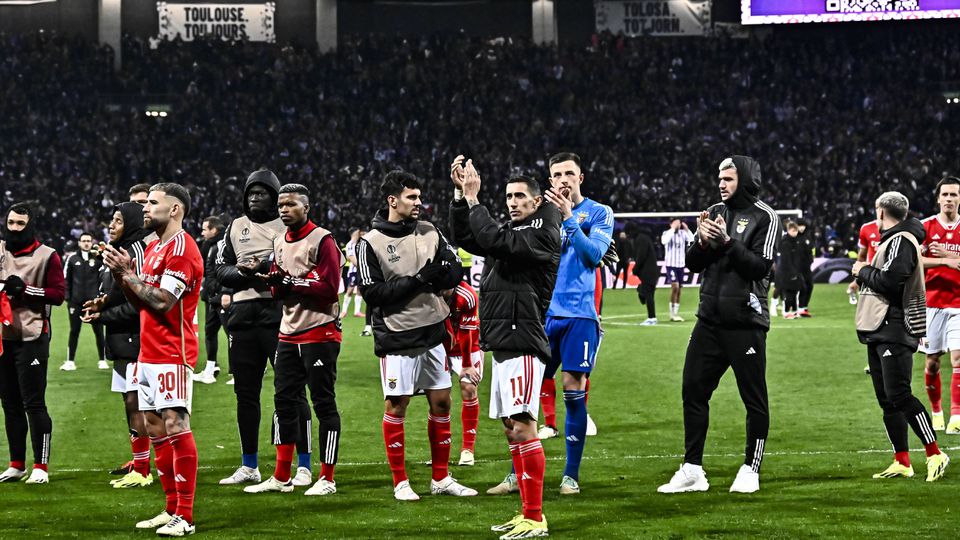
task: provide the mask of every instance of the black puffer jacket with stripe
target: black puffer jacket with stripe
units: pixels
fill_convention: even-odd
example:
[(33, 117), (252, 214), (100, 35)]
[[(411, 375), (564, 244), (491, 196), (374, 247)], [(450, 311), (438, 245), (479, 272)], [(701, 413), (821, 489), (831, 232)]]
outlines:
[(717, 326), (731, 328), (756, 328), (769, 329), (770, 321), (767, 294), (769, 287), (769, 275), (782, 233), (782, 226), (774, 210), (758, 199), (761, 179), (760, 165), (748, 156), (732, 156), (732, 160), (737, 169), (739, 187), (726, 202), (716, 203), (707, 210), (711, 220), (723, 215), (730, 241), (718, 248), (701, 245), (698, 238), (687, 251), (687, 266), (691, 271), (701, 273), (700, 300), (697, 316), (702, 321)]

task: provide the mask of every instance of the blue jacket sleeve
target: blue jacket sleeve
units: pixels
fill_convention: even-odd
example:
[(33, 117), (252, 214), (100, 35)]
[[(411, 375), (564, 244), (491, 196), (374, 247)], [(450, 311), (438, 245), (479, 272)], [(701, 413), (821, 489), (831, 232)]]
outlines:
[(597, 267), (611, 244), (614, 225), (614, 217), (609, 207), (597, 204), (591, 217), (592, 221), (589, 236), (583, 232), (575, 216), (564, 221), (562, 225), (568, 239), (572, 244), (577, 254), (587, 267)]

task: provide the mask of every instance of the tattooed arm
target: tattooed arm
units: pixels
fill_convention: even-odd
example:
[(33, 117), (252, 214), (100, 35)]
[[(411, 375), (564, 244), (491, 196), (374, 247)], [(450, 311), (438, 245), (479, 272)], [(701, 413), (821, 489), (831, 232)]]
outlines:
[(125, 250), (118, 250), (109, 245), (104, 252), (104, 263), (108, 267), (129, 301), (139, 309), (149, 309), (160, 314), (167, 313), (177, 302), (176, 296), (170, 292), (161, 288), (150, 286), (143, 282), (136, 273), (131, 259)]

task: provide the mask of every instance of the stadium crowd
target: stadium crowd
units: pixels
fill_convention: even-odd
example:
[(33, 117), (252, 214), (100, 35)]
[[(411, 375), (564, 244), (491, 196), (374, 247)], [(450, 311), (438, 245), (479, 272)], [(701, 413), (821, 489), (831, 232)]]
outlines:
[[(960, 144), (960, 105), (947, 105), (941, 92), (945, 82), (960, 81), (960, 35), (944, 30), (902, 33), (880, 29), (813, 40), (803, 33), (776, 33), (748, 39), (631, 39), (597, 35), (591, 46), (537, 47), (524, 40), (503, 39), (362, 37), (344, 40), (337, 53), (321, 54), (307, 48), (274, 45), (124, 40), (123, 70), (112, 71), (110, 49), (50, 33), (0, 36), (0, 114), (11, 120), (0, 125), (0, 180), (3, 208), (16, 200), (38, 199), (44, 208), (40, 237), (61, 249), (87, 229), (101, 234), (110, 208), (137, 182), (179, 181), (192, 191), (195, 207), (187, 228), (196, 232), (199, 218), (240, 206), (243, 178), (261, 165), (276, 170), (282, 181), (306, 184), (317, 195), (312, 217), (346, 241), (348, 228), (367, 224), (377, 204), (376, 188), (384, 172), (399, 166), (426, 179), (425, 209), (436, 218), (444, 218), (449, 192), (446, 167), (458, 152), (475, 158), (485, 177), (498, 180), (522, 172), (546, 178), (546, 157), (559, 149), (575, 149), (584, 159), (590, 191), (617, 211), (686, 211), (703, 209), (716, 200), (715, 163), (733, 147), (758, 157), (763, 167), (765, 199), (775, 208), (802, 208), (817, 232), (818, 248), (853, 249), (859, 224), (873, 219), (870, 203), (877, 192), (895, 188), (905, 194), (921, 215), (936, 211), (932, 188), (945, 171), (960, 170), (956, 149)], [(143, 103), (170, 103), (168, 117), (145, 116)], [(500, 182), (487, 182), (484, 197), (500, 193)]]

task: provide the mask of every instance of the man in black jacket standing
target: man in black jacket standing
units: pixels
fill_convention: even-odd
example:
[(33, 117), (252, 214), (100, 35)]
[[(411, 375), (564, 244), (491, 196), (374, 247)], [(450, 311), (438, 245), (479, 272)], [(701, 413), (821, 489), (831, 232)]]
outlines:
[(361, 294), (368, 304), (374, 336), (374, 352), (380, 359), (380, 370), (385, 409), (382, 426), (386, 453), (393, 478), (395, 499), (403, 501), (414, 501), (420, 498), (411, 487), (405, 470), (404, 422), (411, 396), (425, 393), (429, 406), (428, 431), (432, 462), (431, 493), (435, 495), (475, 496), (478, 492), (460, 484), (449, 475), (451, 380), (443, 342), (446, 332), (445, 320), (449, 314), (449, 307), (441, 292), (453, 288), (460, 282), (462, 273), (461, 262), (438, 229), (431, 223), (419, 220), (421, 205), (421, 183), (414, 175), (400, 170), (386, 173), (380, 190), (388, 207), (373, 218), (371, 230), (359, 240), (356, 250)]
[[(99, 297), (101, 259), (93, 250), (93, 236), (89, 233), (82, 233), (78, 240), (78, 252), (68, 257), (64, 263), (66, 290), (70, 327), (68, 339), (68, 357), (59, 369), (65, 371), (76, 371), (75, 360), (81, 328), (84, 303)], [(102, 322), (95, 322), (91, 324), (94, 333), (99, 361), (98, 369), (109, 369), (104, 353), (104, 330)]]
[[(241, 451), (241, 465), (232, 475), (221, 480), (220, 486), (247, 483), (260, 484), (261, 476), (258, 467), (258, 449), (261, 414), (260, 398), (264, 375), (268, 362), (273, 366), (278, 343), (281, 318), (281, 304), (273, 296), (269, 285), (255, 275), (268, 273), (271, 267), (275, 238), (287, 231), (278, 214), (279, 179), (272, 171), (262, 168), (250, 174), (244, 188), (244, 213), (227, 227), (224, 238), (218, 245), (216, 276), (220, 286), (233, 292), (225, 323), (229, 346), (228, 355), (237, 401), (237, 418)], [(305, 437), (297, 443), (298, 469), (293, 481), (295, 486), (306, 486), (312, 483), (310, 447), (311, 419), (310, 408), (303, 393), (299, 417), (302, 421), (299, 432)]]
[(920, 244), (925, 239), (925, 229), (919, 219), (908, 218), (909, 200), (899, 192), (885, 192), (876, 201), (877, 222), (881, 232), (880, 242), (872, 262), (855, 262), (852, 272), (861, 288), (856, 314), (857, 333), (860, 342), (867, 345), (868, 364), (876, 395), (883, 412), (883, 421), (894, 450), (894, 463), (873, 478), (913, 477), (914, 473), (910, 463), (907, 426), (911, 427), (923, 443), (927, 457), (927, 482), (936, 481), (944, 475), (950, 460), (938, 447), (930, 416), (921, 401), (912, 394), (911, 383), (914, 353), (922, 336), (926, 334), (926, 296)]
[(537, 436), (537, 418), (544, 367), (551, 354), (545, 328), (546, 316), (556, 279), (560, 258), (560, 213), (554, 205), (545, 202), (536, 179), (521, 176), (510, 179), (506, 186), (506, 200), (511, 222), (501, 225), (494, 221), (488, 209), (479, 203), (480, 177), (471, 160), (463, 164), (464, 156), (458, 156), (453, 163), (451, 175), (456, 188), (450, 211), (452, 232), (458, 245), (472, 254), (486, 257), (480, 292), (480, 344), (482, 349), (493, 353), (490, 416), (500, 418), (503, 422), (521, 495), (522, 513), (492, 530), (506, 533), (502, 538), (526, 538), (547, 535), (547, 521), (542, 512), (542, 500), (545, 458), (541, 443)]
[(205, 305), (204, 335), (207, 360), (203, 371), (193, 376), (194, 380), (203, 384), (212, 384), (216, 382), (216, 376), (220, 369), (218, 365), (219, 333), (222, 326), (220, 314), (223, 307), (221, 297), (221, 287), (216, 274), (216, 259), (218, 252), (218, 244), (224, 237), (224, 221), (219, 216), (209, 216), (203, 220), (201, 234), (203, 240), (199, 246), (204, 262), (205, 270), (201, 291), (201, 298)]
[(683, 373), (682, 392), (686, 450), (683, 464), (668, 483), (657, 488), (660, 493), (677, 493), (708, 490), (709, 484), (701, 465), (709, 418), (709, 401), (723, 374), (732, 367), (747, 413), (747, 438), (744, 461), (731, 487), (730, 492), (751, 493), (759, 490), (759, 473), (769, 426), (769, 416), (765, 376), (766, 354), (766, 336), (770, 323), (767, 300), (768, 277), (781, 235), (780, 221), (773, 209), (758, 199), (761, 179), (760, 165), (752, 158), (738, 155), (723, 160), (719, 167), (719, 186), (721, 201), (700, 214), (696, 239), (686, 254), (687, 267), (692, 271), (701, 273), (700, 302), (696, 322), (687, 349)]
[(797, 220), (798, 232), (798, 236), (801, 246), (801, 266), (802, 288), (799, 297), (798, 315), (802, 317), (811, 317), (809, 310), (809, 305), (814, 287), (812, 267), (815, 255), (814, 232), (809, 226), (807, 221), (801, 218)]
[(639, 278), (641, 282), (637, 289), (639, 299), (642, 304), (646, 304), (648, 317), (644, 322), (640, 323), (641, 326), (652, 326), (657, 324), (655, 297), (657, 282), (660, 275), (660, 268), (657, 263), (657, 254), (652, 240), (646, 232), (637, 231), (633, 245), (635, 250), (628, 255), (636, 261), (632, 270), (633, 274)]

